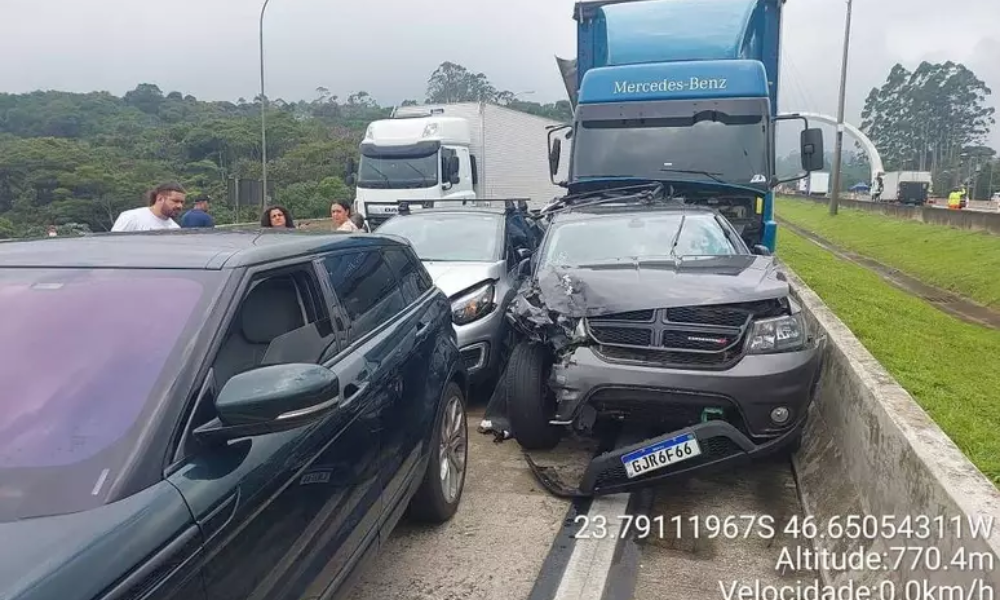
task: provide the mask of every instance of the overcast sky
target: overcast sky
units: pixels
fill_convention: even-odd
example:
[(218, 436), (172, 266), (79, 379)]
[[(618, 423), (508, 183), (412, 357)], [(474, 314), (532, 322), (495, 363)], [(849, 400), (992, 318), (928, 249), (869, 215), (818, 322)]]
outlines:
[[(384, 104), (423, 96), (427, 78), (439, 63), (449, 60), (486, 73), (497, 88), (533, 93), (522, 98), (545, 102), (566, 97), (553, 56), (573, 57), (576, 48), (571, 0), (270, 0), (265, 19), (266, 84), (270, 98), (311, 99), (320, 85), (345, 98), (351, 91), (366, 90)], [(205, 99), (252, 99), (259, 89), (258, 34), (259, 0), (0, 0), (0, 91), (24, 92), (42, 88), (74, 91), (107, 90), (119, 95), (141, 82), (156, 83), (166, 92), (177, 90)], [(963, 62), (994, 89), (993, 106), (1000, 106), (1000, 0), (855, 0), (846, 118), (856, 124), (868, 90), (881, 84), (896, 61), (914, 69), (921, 60)], [(836, 114), (846, 0), (788, 0), (784, 12), (781, 111), (804, 110)], [(1000, 124), (991, 135), (992, 146), (1000, 148)]]

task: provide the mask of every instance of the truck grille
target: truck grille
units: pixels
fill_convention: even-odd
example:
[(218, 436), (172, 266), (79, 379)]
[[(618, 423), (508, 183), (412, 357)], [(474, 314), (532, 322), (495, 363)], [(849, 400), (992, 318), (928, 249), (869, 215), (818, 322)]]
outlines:
[(601, 347), (599, 351), (609, 359), (654, 364), (667, 367), (714, 369), (727, 368), (742, 358), (742, 348), (746, 333), (753, 319), (781, 315), (784, 309), (779, 301), (774, 301), (708, 306), (681, 307), (620, 313), (588, 319), (587, 325), (591, 336)]

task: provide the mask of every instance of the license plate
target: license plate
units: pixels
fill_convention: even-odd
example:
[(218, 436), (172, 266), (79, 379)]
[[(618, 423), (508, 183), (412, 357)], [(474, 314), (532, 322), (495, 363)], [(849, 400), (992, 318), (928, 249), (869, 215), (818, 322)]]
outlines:
[(686, 433), (663, 441), (651, 446), (637, 450), (625, 455), (621, 459), (625, 467), (627, 476), (630, 479), (697, 456), (701, 454), (701, 450), (694, 433)]

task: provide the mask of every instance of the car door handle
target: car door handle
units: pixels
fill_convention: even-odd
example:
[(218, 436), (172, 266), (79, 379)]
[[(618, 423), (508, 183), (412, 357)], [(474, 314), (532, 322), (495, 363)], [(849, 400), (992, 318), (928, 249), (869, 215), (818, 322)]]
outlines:
[(360, 394), (369, 387), (369, 381), (364, 381), (359, 384), (355, 383), (351, 383), (346, 386), (344, 390), (344, 400), (347, 401)]
[(431, 330), (429, 321), (419, 321), (416, 327), (416, 334), (418, 339), (425, 337)]

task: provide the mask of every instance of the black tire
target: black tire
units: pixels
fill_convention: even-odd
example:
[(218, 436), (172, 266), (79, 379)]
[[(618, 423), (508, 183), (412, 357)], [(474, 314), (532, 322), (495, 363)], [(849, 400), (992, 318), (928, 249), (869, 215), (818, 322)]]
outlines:
[[(450, 520), (459, 507), (464, 490), (468, 461), (468, 429), (465, 398), (461, 388), (454, 382), (450, 382), (445, 390), (440, 409), (435, 417), (434, 429), (430, 442), (430, 455), (421, 485), (411, 500), (409, 507), (409, 516), (415, 520), (430, 523), (442, 523)], [(463, 461), (456, 494), (450, 500), (445, 494), (441, 475), (442, 455), (442, 437), (448, 433), (442, 429), (448, 418), (448, 413), (453, 400), (458, 404), (460, 424), (462, 434), (461, 449)]]
[(550, 425), (549, 421), (555, 413), (556, 403), (553, 395), (547, 384), (547, 376), (550, 364), (548, 349), (538, 343), (523, 342), (515, 346), (511, 354), (506, 382), (509, 387), (508, 402), (508, 415), (513, 436), (522, 448), (529, 450), (546, 450), (554, 448), (559, 442), (562, 434), (562, 428)]

